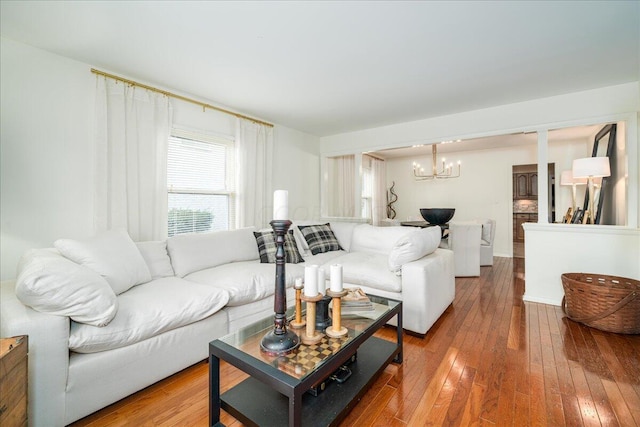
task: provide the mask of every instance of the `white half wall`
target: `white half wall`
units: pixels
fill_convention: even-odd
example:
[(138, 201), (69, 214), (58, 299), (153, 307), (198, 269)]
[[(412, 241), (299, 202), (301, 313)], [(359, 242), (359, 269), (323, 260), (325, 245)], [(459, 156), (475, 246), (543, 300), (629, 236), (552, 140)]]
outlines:
[(562, 273), (588, 273), (610, 275), (640, 279), (640, 230), (614, 226), (599, 226), (570, 224), (536, 224), (528, 223), (524, 225), (526, 235), (525, 240), (525, 289), (524, 300), (555, 305), (560, 305), (564, 294), (561, 279)]
[[(94, 119), (95, 75), (90, 72), (92, 66), (3, 38), (0, 41), (0, 86), (1, 102), (0, 121), (1, 135), (0, 156), (1, 160), (0, 177), (0, 280), (15, 279), (18, 260), (29, 248), (51, 247), (55, 239), (88, 237), (94, 234)], [(274, 184), (289, 190), (290, 212), (302, 216), (319, 209), (319, 162), (317, 137), (276, 125), (274, 132)], [(235, 134), (235, 117), (182, 102), (173, 102), (174, 123), (180, 127), (231, 136)], [(216, 101), (202, 99), (212, 105)]]

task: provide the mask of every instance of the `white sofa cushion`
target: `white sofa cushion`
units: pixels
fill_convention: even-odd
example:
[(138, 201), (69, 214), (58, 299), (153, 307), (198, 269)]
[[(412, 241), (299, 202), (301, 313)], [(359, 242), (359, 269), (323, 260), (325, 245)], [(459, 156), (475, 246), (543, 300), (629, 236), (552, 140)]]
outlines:
[[(380, 254), (389, 255), (396, 242), (402, 237), (417, 230), (413, 227), (394, 226), (386, 227), (379, 227), (366, 224), (361, 224), (354, 228), (350, 252), (374, 252)], [(388, 263), (385, 259), (385, 265)]]
[(174, 277), (160, 278), (138, 286), (118, 296), (119, 310), (109, 325), (99, 328), (84, 324), (72, 323), (69, 340), (69, 348), (73, 351), (81, 353), (93, 353), (127, 346), (176, 328), (201, 320), (220, 310), (228, 302), (228, 294), (223, 290)]
[(75, 321), (95, 326), (103, 326), (108, 324), (116, 314), (118, 307), (115, 293), (104, 278), (89, 268), (79, 265), (61, 256), (56, 250), (34, 249), (24, 254), (19, 264), (15, 290), (17, 298), (24, 304), (38, 311), (49, 314), (69, 317)]
[(151, 280), (151, 275), (145, 261), (140, 252), (125, 230), (119, 229), (107, 231), (90, 238), (80, 240), (64, 239), (59, 239), (53, 243), (63, 256), (77, 263), (86, 266), (104, 277), (117, 295), (124, 292), (134, 286)]
[(441, 239), (441, 228), (436, 226), (422, 229), (417, 229), (413, 232), (405, 235), (397, 240), (389, 255), (388, 261), (389, 269), (396, 274), (400, 274), (402, 266), (406, 263), (419, 259), (435, 251), (440, 243)]
[(253, 233), (255, 229), (254, 227), (241, 228), (243, 229), (223, 231), (177, 235), (169, 238), (167, 242), (167, 246), (173, 268), (177, 277), (183, 277), (190, 273), (232, 262), (255, 260), (259, 258), (258, 250)]
[(137, 242), (136, 245), (139, 250), (149, 269), (152, 279), (175, 276), (167, 250), (166, 241), (148, 241), (146, 242)]
[(351, 251), (351, 246), (353, 234), (353, 230), (363, 223), (351, 222), (341, 222), (332, 221), (330, 224), (335, 236), (343, 250), (347, 251), (347, 252)]
[(343, 270), (343, 282), (346, 284), (358, 285), (393, 292), (400, 292), (402, 288), (401, 278), (389, 270), (388, 265), (388, 255), (369, 252), (351, 252), (334, 259), (324, 266), (328, 272), (331, 264), (342, 264)]
[[(237, 306), (260, 300), (274, 294), (275, 290), (275, 264), (264, 264), (257, 260), (226, 264), (195, 272), (185, 276), (186, 280), (208, 285), (212, 287), (223, 289), (229, 294), (228, 306)], [(304, 276), (304, 264), (287, 264), (285, 270), (285, 282), (287, 288), (293, 286), (296, 278)]]
[(316, 265), (321, 266), (325, 264), (331, 264), (333, 260), (346, 254), (346, 251), (341, 250), (339, 251), (334, 251), (312, 255), (309, 252), (309, 255), (305, 257), (305, 265), (307, 266), (312, 265)]

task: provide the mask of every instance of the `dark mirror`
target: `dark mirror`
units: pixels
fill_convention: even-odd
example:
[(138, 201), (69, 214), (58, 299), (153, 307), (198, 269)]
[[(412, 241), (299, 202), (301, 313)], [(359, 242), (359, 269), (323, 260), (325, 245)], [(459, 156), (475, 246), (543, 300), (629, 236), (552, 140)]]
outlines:
[[(615, 155), (616, 152), (615, 147), (617, 124), (608, 124), (599, 131), (594, 140), (594, 144), (592, 152), (592, 157), (609, 157), (610, 165), (612, 169), (612, 175), (614, 175)], [(613, 201), (609, 183), (610, 177), (603, 177), (600, 186), (599, 196), (595, 196), (596, 204), (594, 208), (595, 218), (592, 223), (597, 224), (601, 223), (604, 205), (612, 206)], [(589, 203), (589, 193), (587, 190), (584, 201), (583, 211), (587, 211)]]

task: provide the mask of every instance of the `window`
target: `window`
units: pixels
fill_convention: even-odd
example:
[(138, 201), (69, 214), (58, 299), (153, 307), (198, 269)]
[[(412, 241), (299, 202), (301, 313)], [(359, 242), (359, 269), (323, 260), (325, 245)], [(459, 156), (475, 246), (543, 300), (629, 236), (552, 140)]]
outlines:
[(367, 156), (363, 156), (362, 175), (361, 202), (361, 217), (363, 218), (372, 219), (372, 205), (374, 177), (370, 160)]
[(180, 130), (174, 130), (169, 138), (167, 176), (168, 200), (168, 236), (185, 233), (224, 230), (229, 229), (234, 222), (234, 148), (233, 141), (219, 137)]

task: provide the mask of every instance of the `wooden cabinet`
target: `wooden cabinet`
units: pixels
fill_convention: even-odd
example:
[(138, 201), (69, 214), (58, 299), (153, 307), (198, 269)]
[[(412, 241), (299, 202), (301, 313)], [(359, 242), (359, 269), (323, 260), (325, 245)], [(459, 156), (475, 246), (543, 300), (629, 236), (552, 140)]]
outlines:
[(536, 173), (528, 173), (528, 197), (533, 199), (537, 199), (538, 193), (538, 174)]
[(4, 427), (23, 426), (27, 426), (27, 398), (28, 376), (28, 336), (17, 336), (19, 337), (5, 338), (0, 339), (0, 424)]
[(513, 221), (513, 235), (514, 241), (519, 242), (524, 242), (525, 238), (525, 234), (524, 229), (522, 225), (527, 222), (538, 222), (538, 217), (537, 213), (515, 213)]
[(513, 174), (513, 197), (515, 200), (526, 199), (536, 199), (538, 195), (538, 176), (537, 172), (521, 172)]

